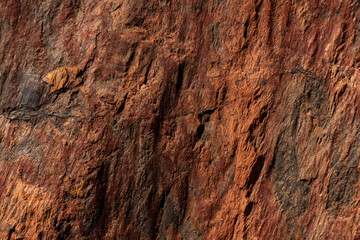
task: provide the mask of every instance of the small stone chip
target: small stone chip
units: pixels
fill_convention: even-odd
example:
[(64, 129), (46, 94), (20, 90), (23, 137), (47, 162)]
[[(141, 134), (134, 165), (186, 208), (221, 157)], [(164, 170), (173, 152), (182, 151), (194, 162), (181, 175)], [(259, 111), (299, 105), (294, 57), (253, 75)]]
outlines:
[(52, 86), (52, 90), (53, 92), (64, 88), (67, 83), (69, 78), (69, 74), (72, 74), (76, 75), (80, 72), (79, 68), (75, 67), (61, 67), (47, 74), (44, 80), (47, 83)]

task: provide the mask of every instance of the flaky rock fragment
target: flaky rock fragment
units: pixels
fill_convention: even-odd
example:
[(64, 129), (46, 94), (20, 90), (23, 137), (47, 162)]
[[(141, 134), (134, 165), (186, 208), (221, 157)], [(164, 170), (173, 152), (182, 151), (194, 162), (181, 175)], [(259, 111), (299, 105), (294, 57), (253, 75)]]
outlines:
[(52, 86), (52, 91), (57, 91), (63, 89), (66, 85), (68, 83), (69, 75), (74, 75), (76, 76), (79, 72), (80, 71), (79, 68), (75, 67), (61, 67), (47, 74), (44, 80), (47, 83)]

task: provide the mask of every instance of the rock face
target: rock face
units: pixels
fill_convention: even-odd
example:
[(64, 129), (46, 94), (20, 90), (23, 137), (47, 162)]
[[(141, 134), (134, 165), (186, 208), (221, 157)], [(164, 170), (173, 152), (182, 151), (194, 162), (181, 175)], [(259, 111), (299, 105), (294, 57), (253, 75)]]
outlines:
[(241, 0), (173, 0), (119, 0), (90, 1), (74, 0), (1, 0), (0, 8), (0, 239), (360, 239), (360, 193), (359, 182), (360, 131), (360, 2), (352, 0), (329, 1)]

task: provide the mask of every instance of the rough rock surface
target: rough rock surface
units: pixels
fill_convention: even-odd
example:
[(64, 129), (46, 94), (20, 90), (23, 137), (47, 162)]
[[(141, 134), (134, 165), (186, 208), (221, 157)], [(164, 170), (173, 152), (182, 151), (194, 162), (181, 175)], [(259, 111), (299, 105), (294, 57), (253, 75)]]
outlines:
[(67, 0), (0, 0), (0, 239), (360, 239), (360, 190), (359, 186), (360, 124), (360, 2), (353, 0), (326, 1), (244, 0), (105, 0), (101, 1)]

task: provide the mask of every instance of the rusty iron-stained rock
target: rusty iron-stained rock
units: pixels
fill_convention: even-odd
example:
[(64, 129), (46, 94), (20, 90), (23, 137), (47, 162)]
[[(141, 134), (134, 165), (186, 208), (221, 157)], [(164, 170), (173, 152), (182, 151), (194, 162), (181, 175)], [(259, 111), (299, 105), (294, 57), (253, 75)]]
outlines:
[(0, 239), (267, 239), (360, 239), (360, 189), (359, 184), (360, 130), (360, 2), (351, 0), (329, 1), (240, 0), (168, 1), (113, 0), (95, 1), (65, 0), (2, 0), (0, 7)]
[(69, 79), (69, 75), (75, 75), (79, 74), (80, 70), (76, 67), (61, 67), (49, 73), (45, 76), (45, 82), (52, 86), (52, 91), (57, 91), (63, 89), (64, 89), (67, 84)]

